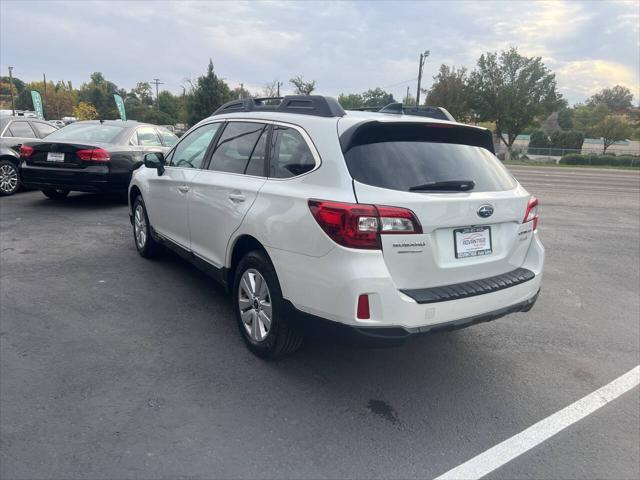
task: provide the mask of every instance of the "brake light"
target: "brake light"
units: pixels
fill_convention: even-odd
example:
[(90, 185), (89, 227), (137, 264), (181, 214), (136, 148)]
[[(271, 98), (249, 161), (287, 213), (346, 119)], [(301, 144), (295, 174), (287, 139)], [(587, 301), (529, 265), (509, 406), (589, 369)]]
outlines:
[(95, 148), (93, 149), (85, 149), (76, 151), (76, 155), (83, 161), (100, 162), (102, 163), (109, 162), (111, 159), (109, 152), (101, 148)]
[(539, 218), (538, 209), (538, 199), (532, 196), (529, 200), (524, 218), (523, 223), (533, 222), (532, 229), (534, 232), (537, 228)]
[(320, 226), (330, 238), (340, 245), (351, 248), (368, 249), (381, 249), (380, 234), (415, 234), (422, 233), (422, 227), (412, 211), (403, 208), (362, 204), (357, 204), (309, 199), (308, 204), (312, 214)]
[(30, 146), (26, 145), (21, 145), (20, 150), (20, 158), (25, 159), (30, 158), (34, 152), (34, 148)]

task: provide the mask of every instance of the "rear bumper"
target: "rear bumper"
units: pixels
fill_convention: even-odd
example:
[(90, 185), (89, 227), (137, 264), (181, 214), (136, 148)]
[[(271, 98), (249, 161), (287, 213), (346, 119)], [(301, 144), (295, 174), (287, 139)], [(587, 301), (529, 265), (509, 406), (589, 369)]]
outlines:
[(23, 183), (26, 187), (40, 190), (51, 189), (59, 189), (86, 192), (96, 192), (113, 193), (126, 192), (127, 188), (127, 184), (121, 184), (113, 181), (110, 174), (109, 167), (101, 165), (94, 165), (88, 166), (82, 169), (62, 168), (51, 168), (29, 165), (22, 161), (21, 168), (21, 174)]
[[(473, 323), (521, 310), (535, 298), (542, 282), (545, 252), (537, 234), (534, 234), (523, 263), (512, 267), (512, 271), (506, 274), (510, 284), (500, 275), (455, 285), (461, 289), (447, 287), (402, 291), (395, 285), (380, 251), (362, 251), (355, 254), (347, 249), (337, 247), (323, 257), (313, 257), (267, 248), (277, 272), (284, 298), (290, 300), (295, 310), (359, 329), (400, 328), (410, 332), (430, 331), (439, 326), (467, 323), (471, 318)], [(365, 293), (369, 298), (370, 319), (358, 319), (356, 313), (358, 296)]]
[(466, 318), (444, 323), (411, 328), (396, 325), (371, 327), (354, 326), (331, 321), (320, 317), (303, 312), (295, 308), (292, 304), (288, 303), (289, 312), (287, 316), (292, 325), (309, 335), (320, 337), (330, 337), (368, 346), (389, 346), (398, 345), (412, 337), (441, 332), (452, 331), (495, 320), (513, 313), (531, 311), (539, 296), (539, 291), (529, 299), (519, 303), (493, 311)]

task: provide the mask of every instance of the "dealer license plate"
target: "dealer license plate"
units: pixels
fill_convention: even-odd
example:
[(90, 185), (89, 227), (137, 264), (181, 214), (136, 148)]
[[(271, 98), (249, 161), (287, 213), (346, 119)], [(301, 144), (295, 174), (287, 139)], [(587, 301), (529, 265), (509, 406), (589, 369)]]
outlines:
[(56, 162), (61, 163), (59, 162), (64, 162), (65, 158), (65, 154), (64, 153), (56, 152), (49, 152), (47, 155), (47, 161), (52, 162)]
[(491, 228), (487, 226), (481, 226), (479, 227), (471, 227), (456, 229), (454, 231), (454, 240), (455, 254), (456, 258), (465, 258), (492, 254)]

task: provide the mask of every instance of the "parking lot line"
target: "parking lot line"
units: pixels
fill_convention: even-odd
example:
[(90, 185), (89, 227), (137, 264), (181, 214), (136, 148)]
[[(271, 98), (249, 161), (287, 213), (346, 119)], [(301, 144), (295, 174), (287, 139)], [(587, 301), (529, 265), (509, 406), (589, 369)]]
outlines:
[(545, 441), (566, 428), (579, 421), (640, 384), (640, 364), (634, 368), (606, 385), (559, 411), (462, 464), (437, 477), (436, 480), (453, 479), (457, 480), (478, 479), (483, 477)]

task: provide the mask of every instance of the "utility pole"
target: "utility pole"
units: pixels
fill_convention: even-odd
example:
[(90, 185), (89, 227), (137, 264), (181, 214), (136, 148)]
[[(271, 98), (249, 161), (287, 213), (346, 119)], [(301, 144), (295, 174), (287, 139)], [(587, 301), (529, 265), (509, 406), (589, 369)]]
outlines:
[(280, 88), (283, 84), (283, 82), (277, 81), (277, 95), (275, 96), (280, 97)]
[(47, 92), (46, 74), (44, 73), (43, 73), (43, 81), (44, 89), (43, 108), (43, 115), (45, 110), (47, 101), (47, 95), (46, 90)]
[(243, 99), (244, 94), (243, 83), (240, 83), (240, 86), (239, 99)]
[(409, 99), (410, 86), (407, 86), (407, 90), (405, 100), (405, 105), (408, 105)]
[(159, 112), (159, 98), (158, 87), (160, 84), (164, 84), (163, 82), (159, 82), (161, 81), (157, 78), (154, 78), (152, 83), (154, 83), (156, 88), (156, 99), (157, 109)]
[(12, 115), (15, 116), (15, 108), (14, 101), (13, 88), (12, 71), (14, 67), (9, 65), (8, 70), (9, 70), (10, 88), (11, 101)]
[(424, 64), (426, 60), (426, 58), (430, 55), (430, 51), (426, 49), (426, 51), (420, 54), (419, 64), (418, 81), (416, 99), (416, 106), (420, 106), (420, 92), (422, 75)]

